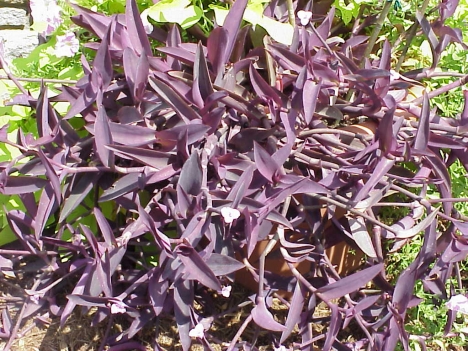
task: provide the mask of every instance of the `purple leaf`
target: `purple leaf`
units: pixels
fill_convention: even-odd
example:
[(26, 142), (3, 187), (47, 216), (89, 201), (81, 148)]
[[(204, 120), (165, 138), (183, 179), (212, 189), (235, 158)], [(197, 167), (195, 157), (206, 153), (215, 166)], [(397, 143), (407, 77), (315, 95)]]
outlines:
[(256, 142), (254, 142), (254, 154), (256, 166), (259, 172), (270, 182), (276, 182), (276, 174), (279, 167), (273, 159), (264, 148), (263, 148)]
[(99, 199), (99, 202), (103, 202), (113, 200), (122, 196), (123, 195), (133, 191), (139, 188), (139, 185), (143, 183), (142, 179), (144, 176), (140, 173), (129, 173), (116, 181), (112, 186), (104, 191)]
[(98, 108), (98, 112), (95, 125), (95, 140), (97, 152), (100, 159), (103, 165), (107, 167), (113, 167), (114, 165), (115, 159), (113, 151), (106, 147), (113, 144), (113, 142), (108, 119), (104, 106), (100, 105)]
[(188, 194), (196, 196), (200, 193), (202, 185), (202, 178), (203, 176), (200, 159), (197, 152), (193, 152), (188, 161), (184, 163), (181, 171), (180, 176), (178, 183), (184, 191)]
[(201, 119), (200, 115), (192, 108), (186, 104), (184, 100), (172, 89), (168, 85), (157, 79), (153, 77), (150, 77), (149, 83), (159, 96), (162, 99), (170, 105), (187, 123), (192, 120)]
[(127, 45), (132, 45), (136, 52), (141, 55), (152, 55), (151, 46), (144, 28), (138, 9), (136, 1), (132, 0), (127, 0), (125, 8), (125, 19), (130, 41)]
[(181, 260), (185, 267), (185, 273), (184, 275), (186, 279), (195, 280), (208, 287), (216, 291), (221, 290), (221, 285), (215, 275), (208, 266), (203, 260), (200, 256), (191, 246), (185, 244), (181, 244), (176, 248), (175, 252), (180, 260)]
[[(181, 43), (182, 43), (179, 29), (177, 25), (171, 23), (169, 32), (166, 39), (166, 47), (169, 48), (178, 48)], [(172, 70), (176, 71), (180, 71), (182, 66), (181, 65), (180, 61), (171, 57), (171, 55), (168, 55), (166, 59), (168, 65), (170, 65)], [(160, 49), (159, 47), (158, 50)]]
[(214, 72), (216, 76), (216, 81), (218, 86), (224, 72), (225, 63), (224, 58), (224, 54), (227, 50), (228, 36), (228, 32), (225, 28), (221, 27), (217, 27), (211, 32), (207, 42), (208, 58), (212, 65)]
[(45, 179), (37, 177), (15, 176), (7, 176), (5, 182), (0, 187), (0, 193), (7, 195), (23, 194), (35, 192), (39, 190), (49, 183)]
[(95, 185), (100, 175), (94, 175), (91, 179), (85, 176), (75, 175), (73, 178), (73, 187), (71, 192), (68, 196), (64, 201), (63, 206), (61, 210), (59, 219), (59, 223), (61, 223), (79, 206)]
[(274, 320), (273, 316), (266, 307), (264, 298), (257, 298), (256, 306), (252, 309), (251, 314), (255, 323), (259, 326), (267, 330), (284, 332), (287, 328)]
[(206, 101), (214, 92), (207, 64), (201, 43), (199, 43), (197, 47), (196, 55), (194, 65), (194, 85), (198, 86), (198, 89), (203, 100)]
[(109, 38), (112, 26), (110, 27), (106, 34), (102, 39), (93, 62), (93, 73), (96, 72), (97, 76), (100, 78), (97, 85), (103, 89), (107, 89), (111, 82), (113, 77), (113, 67), (109, 51)]
[(109, 126), (111, 135), (111, 138), (113, 142), (122, 144), (126, 146), (138, 146), (150, 144), (154, 142), (156, 138), (155, 135), (155, 131), (149, 128), (143, 127), (137, 125), (133, 125), (117, 123), (109, 122)]
[(222, 276), (227, 275), (243, 268), (244, 268), (244, 264), (231, 257), (215, 253), (211, 253), (209, 257), (205, 262), (207, 266), (208, 266), (215, 276)]
[(353, 238), (356, 243), (359, 247), (367, 256), (375, 258), (377, 257), (373, 244), (366, 225), (363, 218), (359, 217), (355, 218), (352, 217), (348, 219)]
[(309, 125), (311, 122), (315, 113), (316, 105), (322, 85), (321, 81), (317, 84), (311, 80), (307, 80), (304, 84), (303, 93), (302, 95), (304, 112), (304, 117), (307, 124)]
[(169, 284), (168, 280), (163, 279), (159, 273), (153, 273), (149, 281), (148, 287), (148, 291), (150, 298), (151, 304), (156, 316), (159, 316), (162, 312), (164, 308), (164, 304), (168, 295)]
[(334, 304), (329, 304), (328, 307), (330, 307), (331, 311), (330, 325), (327, 333), (325, 342), (322, 349), (324, 351), (329, 351), (334, 343), (337, 335), (340, 330), (341, 320), (341, 316), (337, 306)]
[(330, 284), (318, 289), (317, 292), (322, 299), (329, 301), (329, 300), (342, 297), (347, 294), (357, 290), (362, 287), (374, 278), (378, 274), (382, 271), (383, 265), (382, 263), (370, 267), (346, 277), (336, 282)]
[(249, 73), (252, 85), (255, 91), (260, 98), (264, 98), (273, 100), (278, 108), (282, 105), (280, 97), (274, 89), (267, 83), (265, 81), (255, 69), (254, 70), (253, 64), (250, 64), (249, 69)]
[(46, 224), (50, 217), (53, 211), (57, 206), (56, 196), (53, 195), (52, 185), (48, 184), (44, 188), (40, 197), (37, 213), (35, 220), (35, 224), (34, 229), (36, 238), (37, 240), (41, 236)]
[(428, 145), (430, 129), (429, 125), (430, 121), (430, 108), (428, 94), (424, 91), (423, 98), (423, 102), (421, 112), (419, 119), (418, 127), (414, 141), (414, 149), (417, 151), (424, 151), (427, 149)]
[(290, 307), (287, 318), (285, 326), (286, 329), (282, 332), (280, 343), (283, 344), (292, 332), (294, 328), (300, 321), (300, 317), (304, 306), (305, 300), (307, 293), (307, 289), (303, 288), (303, 286), (297, 281), (295, 288), (292, 299), (291, 300)]
[(106, 146), (109, 149), (113, 151), (117, 154), (122, 156), (122, 157), (131, 159), (147, 165), (154, 168), (158, 170), (163, 168), (168, 165), (169, 160), (168, 159), (170, 155), (168, 153), (156, 151), (148, 149), (116, 145)]
[(60, 204), (62, 200), (62, 198), (61, 187), (59, 178), (57, 174), (42, 150), (40, 148), (38, 151), (38, 155), (41, 161), (45, 168), (45, 174), (48, 178), (50, 182), (49, 184), (50, 184), (53, 190), (58, 204)]
[(227, 199), (232, 201), (232, 207), (236, 209), (243, 198), (248, 188), (251, 183), (253, 176), (254, 168), (253, 164), (244, 171), (229, 193)]
[(368, 195), (374, 188), (378, 182), (382, 180), (387, 173), (395, 164), (395, 160), (389, 159), (383, 156), (379, 161), (375, 167), (374, 173), (372, 173), (370, 177), (365, 184), (359, 191), (355, 196), (354, 201), (358, 202), (364, 199), (364, 197)]
[(71, 6), (77, 11), (78, 15), (71, 17), (72, 21), (78, 25), (87, 29), (95, 33), (98, 37), (102, 39), (106, 34), (111, 24), (112, 19), (102, 14), (94, 12), (90, 10), (72, 3)]
[(93, 211), (94, 214), (100, 229), (105, 241), (107, 247), (117, 246), (117, 242), (116, 242), (114, 234), (107, 220), (99, 208), (95, 207)]
[(183, 350), (186, 351), (190, 350), (191, 343), (191, 339), (189, 335), (191, 323), (191, 307), (193, 304), (194, 297), (193, 296), (193, 282), (180, 280), (174, 284), (174, 313)]
[(229, 60), (235, 44), (239, 30), (244, 14), (247, 4), (248, 0), (237, 0), (232, 6), (224, 22), (223, 28), (227, 31), (227, 39), (226, 48), (223, 54), (223, 63), (227, 63)]

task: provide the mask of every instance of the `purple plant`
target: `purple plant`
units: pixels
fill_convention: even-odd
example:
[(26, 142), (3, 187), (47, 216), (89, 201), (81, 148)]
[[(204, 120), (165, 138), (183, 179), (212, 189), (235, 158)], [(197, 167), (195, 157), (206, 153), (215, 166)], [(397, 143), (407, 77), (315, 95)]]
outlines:
[[(38, 137), (20, 132), (16, 144), (6, 139), (6, 126), (0, 131), (1, 140), (20, 149), (23, 155), (1, 166), (1, 193), (19, 195), (26, 211), (10, 210), (6, 217), (18, 240), (0, 251), (0, 261), (4, 275), (20, 268), (38, 271), (33, 285), (24, 291), (23, 306), (14, 322), (8, 310), (3, 310), (1, 336), (8, 340), (5, 350), (9, 350), (25, 318), (36, 315), (37, 324), (49, 317), (58, 317), (63, 325), (77, 306), (95, 310), (93, 325), (105, 320), (111, 325), (118, 314), (130, 319), (130, 327), (119, 334), (106, 334), (101, 346), (116, 350), (144, 349), (136, 335), (145, 326), (165, 316), (174, 316), (184, 351), (189, 349), (194, 337), (208, 349), (214, 340), (209, 328), (224, 314), (213, 312), (215, 294), (228, 296), (235, 272), (245, 268), (257, 283), (254, 297), (240, 305), (252, 309), (233, 340), (224, 340), (233, 351), (248, 323), (269, 331), (274, 348), (310, 349), (317, 344), (322, 349), (352, 350), (337, 334), (353, 322), (360, 331), (354, 346), (368, 350), (394, 350), (399, 341), (407, 351), (409, 336), (404, 328), (406, 311), (420, 302), (412, 293), (418, 280), (437, 297), (447, 299), (445, 283), (468, 252), (468, 227), (454, 208), (448, 166), (457, 160), (468, 167), (466, 132), (468, 107), (457, 120), (440, 116), (430, 106), (430, 98), (454, 88), (454, 84), (410, 100), (408, 91), (430, 76), (448, 42), (460, 40), (459, 32), (443, 24), (458, 2), (450, 0), (441, 3), (441, 18), (432, 24), (421, 15), (418, 20), (434, 51), (431, 69), (401, 75), (391, 71), (391, 44), (385, 41), (377, 61), (362, 56), (368, 39), (357, 32), (345, 41), (330, 35), (334, 14), (333, 8), (323, 16), (314, 10), (311, 22), (296, 25), (291, 46), (266, 41), (266, 47), (252, 47), (248, 26), (241, 26), (247, 0), (236, 0), (223, 27), (214, 28), (206, 44), (182, 43), (178, 26), (155, 33), (166, 41), (155, 56), (134, 1), (128, 0), (125, 15), (107, 17), (76, 6), (75, 23), (95, 34), (101, 40), (87, 45), (97, 53), (91, 65), (83, 58), (84, 77), (75, 86), (64, 86), (54, 101), (70, 102), (70, 111), (63, 117), (54, 110), (44, 85), (37, 100), (25, 92), (14, 100), (36, 109)], [(387, 242), (396, 250), (423, 231), (424, 243), (415, 261), (391, 284), (386, 275)], [(359, 270), (342, 277), (330, 262), (325, 249), (343, 240), (365, 255), (365, 262)], [(409, 213), (388, 226), (379, 220), (379, 210), (395, 192)], [(277, 321), (270, 311), (272, 294), (279, 290), (291, 294), (291, 301), (281, 300), (289, 308), (286, 321)], [(290, 275), (280, 276), (264, 264), (268, 255), (279, 255), (290, 268)], [(265, 9), (277, 21), (288, 21), (286, 5)], [(249, 261), (259, 242), (269, 241), (257, 264)], [(322, 300), (331, 312), (327, 318), (314, 318), (314, 311)], [(56, 300), (67, 281), (74, 284), (64, 305)], [(429, 184), (437, 188), (441, 199), (426, 199)], [(349, 126), (364, 119), (370, 129), (364, 133)], [(310, 323), (325, 324), (324, 334), (313, 335)], [(297, 325), (301, 342), (287, 339)], [(303, 274), (295, 267), (306, 262), (310, 268)], [(444, 220), (447, 228), (441, 232), (437, 220)], [(348, 128), (335, 128), (335, 120)], [(245, 347), (254, 347), (254, 343), (242, 342)], [(464, 85), (466, 76), (456, 84)]]

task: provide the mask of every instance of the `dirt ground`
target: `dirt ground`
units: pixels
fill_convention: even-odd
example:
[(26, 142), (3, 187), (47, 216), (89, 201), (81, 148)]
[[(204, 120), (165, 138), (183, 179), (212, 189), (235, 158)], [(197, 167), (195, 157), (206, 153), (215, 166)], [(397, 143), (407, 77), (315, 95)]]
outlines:
[[(41, 323), (34, 323), (34, 319), (29, 319), (19, 328), (19, 336), (11, 347), (11, 351), (87, 351), (108, 350), (107, 346), (101, 344), (105, 338), (106, 332), (111, 335), (126, 329), (129, 325), (128, 321), (116, 317), (109, 329), (107, 319), (94, 328), (90, 326), (96, 309), (85, 312), (78, 306), (64, 327), (60, 329), (59, 318), (44, 318)], [(135, 336), (134, 340), (145, 344), (147, 351), (154, 350), (155, 335), (157, 335), (157, 342), (162, 350), (173, 351), (182, 350), (175, 320), (169, 316), (158, 321), (156, 326), (147, 326)], [(225, 350), (232, 339), (250, 313), (251, 306), (247, 306), (232, 313), (227, 314), (210, 328), (211, 348), (216, 351)], [(271, 332), (259, 332), (254, 323), (250, 323), (247, 329), (243, 332), (240, 340), (255, 341), (259, 351), (273, 350), (271, 343)], [(0, 312), (7, 308), (13, 316), (21, 309), (21, 304), (15, 304), (11, 301), (20, 289), (16, 288), (12, 285), (5, 285), (0, 283)], [(233, 293), (229, 299), (220, 300), (220, 305), (215, 307), (219, 311), (224, 311), (246, 300), (251, 293), (242, 287), (236, 285), (233, 289)], [(271, 311), (279, 322), (284, 324), (287, 316), (287, 308), (279, 299), (275, 299)], [(352, 335), (356, 335), (357, 330), (346, 329), (339, 334), (340, 339), (344, 341), (353, 341)], [(316, 310), (314, 317), (329, 317), (329, 310), (321, 303)], [(428, 348), (429, 351), (463, 351), (463, 347), (448, 346), (445, 350), (434, 345)], [(291, 341), (300, 342), (297, 328), (289, 338), (286, 347)], [(314, 325), (312, 327), (315, 335), (323, 331), (326, 325)], [(201, 351), (205, 348), (194, 340), (191, 350), (196, 351)], [(6, 343), (0, 339), (0, 351), (4, 348)], [(313, 350), (321, 350), (318, 346)]]

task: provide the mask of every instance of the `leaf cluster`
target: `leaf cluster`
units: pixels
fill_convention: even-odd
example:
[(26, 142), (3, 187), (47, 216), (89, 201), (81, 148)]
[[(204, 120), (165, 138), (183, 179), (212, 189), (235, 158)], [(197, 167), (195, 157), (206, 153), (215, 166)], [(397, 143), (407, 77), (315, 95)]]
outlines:
[[(455, 207), (448, 167), (456, 161), (467, 170), (467, 106), (457, 119), (441, 116), (431, 106), (431, 99), (467, 82), (468, 77), (426, 93), (421, 80), (432, 77), (449, 42), (462, 42), (459, 31), (443, 24), (455, 11), (457, 0), (446, 0), (439, 5), (440, 18), (430, 23), (421, 12), (416, 18), (432, 49), (430, 68), (399, 74), (392, 70), (392, 45), (385, 41), (376, 60), (367, 58), (368, 37), (357, 31), (346, 40), (331, 34), (335, 9), (313, 9), (312, 23), (294, 25), (290, 45), (276, 42), (243, 24), (247, 0), (236, 0), (222, 25), (213, 29), (205, 43), (183, 43), (178, 25), (158, 31), (165, 44), (154, 53), (134, 0), (127, 0), (124, 14), (108, 16), (77, 6), (73, 22), (98, 37), (86, 45), (97, 53), (91, 63), (82, 57), (83, 78), (73, 85), (62, 87), (58, 96), (51, 97), (45, 84), (36, 99), (25, 88), (12, 102), (34, 109), (38, 135), (20, 129), (13, 142), (8, 136), (8, 124), (0, 128), (0, 141), (18, 150), (20, 155), (1, 163), (0, 192), (18, 198), (19, 207), (5, 209), (6, 219), (17, 240), (1, 250), (0, 263), (4, 275), (14, 276), (20, 267), (40, 267), (32, 287), (24, 291), (23, 307), (14, 324), (7, 310), (2, 313), (2, 336), (9, 339), (6, 350), (11, 347), (23, 319), (31, 315), (59, 317), (63, 325), (77, 306), (96, 310), (93, 325), (121, 314), (129, 319), (129, 328), (115, 335), (106, 334), (103, 343), (115, 349), (142, 349), (135, 341), (141, 328), (165, 316), (174, 316), (183, 350), (190, 350), (192, 330), (201, 323), (205, 334), (197, 340), (210, 349), (210, 328), (221, 316), (212, 312), (213, 301), (242, 269), (255, 283), (255, 295), (243, 305), (251, 306), (250, 314), (228, 348), (255, 346), (238, 338), (249, 322), (269, 332), (272, 346), (289, 343), (300, 349), (316, 344), (324, 350), (339, 349), (394, 350), (399, 341), (407, 351), (410, 336), (404, 327), (407, 310), (421, 302), (414, 294), (417, 283), (440, 300), (448, 298), (445, 284), (468, 251), (468, 226)], [(421, 249), (407, 268), (393, 281), (386, 276), (387, 244), (395, 251), (421, 235)], [(336, 270), (331, 262), (327, 249), (343, 241), (364, 258), (357, 272)], [(391, 224), (380, 220), (380, 208), (394, 205), (388, 198), (395, 195), (408, 210)], [(264, 8), (264, 16), (283, 24), (290, 20), (287, 3), (273, 2)], [(285, 320), (277, 321), (270, 311), (273, 293), (289, 294), (291, 301), (282, 300), (289, 311)], [(352, 346), (337, 336), (352, 323), (358, 326), (360, 336)], [(279, 274), (265, 263), (275, 255), (287, 265), (288, 274)], [(64, 305), (56, 299), (66, 280), (75, 282)], [(318, 318), (313, 315), (320, 301), (330, 310), (330, 316)], [(69, 103), (70, 109), (62, 114), (53, 107), (53, 102)], [(325, 324), (323, 334), (312, 335), (310, 324)], [(288, 338), (297, 325), (302, 340), (293, 342)], [(447, 321), (447, 334), (455, 318), (452, 312)], [(437, 191), (438, 197), (427, 197), (429, 187)], [(259, 252), (257, 247), (266, 242), (266, 248)]]

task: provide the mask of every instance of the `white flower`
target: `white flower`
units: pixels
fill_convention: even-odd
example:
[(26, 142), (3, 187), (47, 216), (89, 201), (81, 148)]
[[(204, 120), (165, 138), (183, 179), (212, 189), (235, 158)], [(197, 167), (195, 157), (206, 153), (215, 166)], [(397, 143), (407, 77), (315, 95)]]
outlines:
[(288, 351), (288, 350), (285, 346), (281, 345), (278, 347), (274, 347), (274, 350), (277, 351)]
[(223, 207), (221, 210), (221, 214), (223, 217), (225, 222), (228, 224), (232, 223), (234, 220), (240, 217), (240, 212), (236, 209), (229, 207)]
[(189, 336), (193, 338), (203, 338), (204, 336), (204, 328), (202, 324), (200, 323), (198, 323), (194, 328), (189, 331)]
[(79, 42), (74, 33), (69, 32), (62, 36), (57, 36), (57, 42), (54, 49), (56, 51), (54, 52), (57, 57), (73, 57), (78, 52), (79, 48)]
[(298, 19), (299, 18), (302, 25), (305, 26), (309, 23), (312, 16), (312, 12), (308, 11), (305, 11), (301, 10), (297, 12)]
[(51, 34), (59, 27), (62, 22), (61, 14), (61, 10), (58, 5), (56, 0), (31, 0), (30, 3), (31, 15), (32, 15), (34, 24), (40, 24), (40, 30), (39, 30), (42, 35), (47, 36)]
[(126, 312), (126, 306), (123, 302), (119, 301), (120, 302), (115, 302), (111, 304), (110, 309), (112, 314), (122, 314)]
[(230, 296), (232, 288), (233, 287), (229, 285), (221, 288), (223, 289), (217, 293), (219, 293), (224, 297), (228, 298)]
[(153, 26), (148, 20), (148, 13), (149, 9), (145, 9), (140, 15), (145, 31), (147, 34), (151, 34), (153, 31)]
[(463, 313), (468, 315), (468, 298), (464, 295), (460, 294), (458, 295), (452, 296), (450, 300), (446, 303), (447, 308), (451, 310)]

